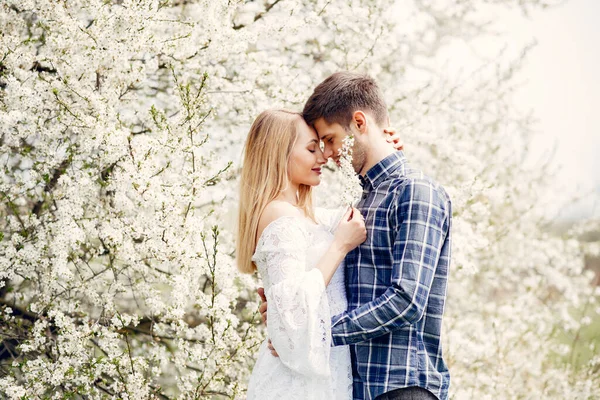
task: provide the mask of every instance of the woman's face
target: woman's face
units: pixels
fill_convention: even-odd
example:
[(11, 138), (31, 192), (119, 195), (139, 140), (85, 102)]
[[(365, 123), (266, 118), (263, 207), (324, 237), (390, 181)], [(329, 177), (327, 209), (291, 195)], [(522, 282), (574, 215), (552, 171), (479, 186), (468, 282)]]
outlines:
[(310, 128), (301, 118), (297, 123), (297, 140), (291, 152), (288, 164), (289, 177), (292, 184), (296, 185), (305, 184), (303, 185), (315, 186), (319, 184), (321, 179), (321, 166), (327, 162), (320, 148), (319, 139), (314, 129)]

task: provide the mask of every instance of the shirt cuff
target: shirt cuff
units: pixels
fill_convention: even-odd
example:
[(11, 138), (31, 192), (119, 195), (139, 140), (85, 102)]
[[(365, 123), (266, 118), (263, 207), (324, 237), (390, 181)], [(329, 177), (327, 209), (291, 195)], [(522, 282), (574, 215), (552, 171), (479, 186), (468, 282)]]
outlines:
[(336, 324), (342, 320), (347, 314), (347, 312), (343, 312), (343, 313), (336, 315), (331, 318), (331, 347), (339, 346), (347, 344), (342, 341), (343, 333), (344, 333), (342, 328), (336, 328)]

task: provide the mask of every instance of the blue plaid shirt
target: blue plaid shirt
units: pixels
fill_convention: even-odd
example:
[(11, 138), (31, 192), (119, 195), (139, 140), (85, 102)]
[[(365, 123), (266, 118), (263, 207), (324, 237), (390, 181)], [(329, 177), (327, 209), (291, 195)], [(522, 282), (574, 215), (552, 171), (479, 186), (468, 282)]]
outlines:
[(429, 390), (441, 400), (447, 400), (450, 380), (449, 371), (443, 359), (440, 339), (450, 257), (451, 202), (444, 189), (432, 180), (409, 166), (402, 152), (398, 150), (370, 169), (362, 180), (363, 195), (358, 207), (365, 218), (368, 239), (346, 256), (346, 281), (349, 310), (332, 318), (332, 345), (350, 345), (354, 380), (354, 399), (372, 399), (381, 394), (403, 387), (418, 386)]

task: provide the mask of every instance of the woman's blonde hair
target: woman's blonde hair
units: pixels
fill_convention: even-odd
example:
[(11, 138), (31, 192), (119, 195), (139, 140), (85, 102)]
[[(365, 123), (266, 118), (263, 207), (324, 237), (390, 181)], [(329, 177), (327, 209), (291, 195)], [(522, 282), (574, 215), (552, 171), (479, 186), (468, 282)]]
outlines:
[[(257, 231), (261, 215), (268, 204), (279, 196), (288, 184), (288, 163), (290, 154), (297, 139), (298, 124), (302, 122), (302, 118), (299, 113), (279, 109), (264, 111), (255, 119), (249, 133), (245, 144), (240, 186), (240, 200), (236, 254), (238, 269), (243, 273), (252, 273), (257, 269), (251, 259), (257, 244)], [(298, 205), (310, 219), (314, 219), (312, 204), (312, 187), (301, 183), (298, 194)]]

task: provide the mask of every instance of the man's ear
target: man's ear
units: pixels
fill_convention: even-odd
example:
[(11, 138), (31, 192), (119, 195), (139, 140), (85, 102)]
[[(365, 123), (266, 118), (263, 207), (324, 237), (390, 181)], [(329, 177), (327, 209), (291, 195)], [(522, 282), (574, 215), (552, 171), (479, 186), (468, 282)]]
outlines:
[(366, 114), (361, 111), (355, 111), (353, 114), (352, 125), (362, 134), (366, 133), (367, 129), (367, 118)]

